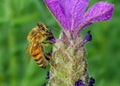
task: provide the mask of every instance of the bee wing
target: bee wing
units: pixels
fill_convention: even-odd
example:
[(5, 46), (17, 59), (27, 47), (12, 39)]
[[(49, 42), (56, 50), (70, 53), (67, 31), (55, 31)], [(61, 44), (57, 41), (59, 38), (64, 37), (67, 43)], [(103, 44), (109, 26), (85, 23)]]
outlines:
[(27, 63), (29, 64), (31, 59), (31, 56), (29, 52), (29, 43), (26, 48), (25, 57)]

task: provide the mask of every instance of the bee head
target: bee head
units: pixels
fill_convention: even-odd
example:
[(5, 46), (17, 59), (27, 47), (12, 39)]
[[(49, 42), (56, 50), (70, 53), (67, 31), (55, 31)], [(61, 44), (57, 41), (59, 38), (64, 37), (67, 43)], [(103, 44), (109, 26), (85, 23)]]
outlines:
[(46, 34), (48, 31), (47, 27), (42, 23), (38, 23), (37, 25), (40, 30), (42, 34)]

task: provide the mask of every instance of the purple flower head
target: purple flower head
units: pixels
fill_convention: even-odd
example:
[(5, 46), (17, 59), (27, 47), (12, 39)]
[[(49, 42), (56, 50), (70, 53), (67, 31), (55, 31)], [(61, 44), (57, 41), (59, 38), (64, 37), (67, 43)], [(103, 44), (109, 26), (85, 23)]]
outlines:
[(75, 32), (76, 33), (77, 33), (82, 30), (83, 30), (83, 28), (90, 25), (91, 24), (99, 21), (108, 20), (112, 17), (113, 9), (114, 9), (113, 5), (106, 2), (101, 1), (99, 2), (98, 2), (90, 8), (89, 8), (87, 12), (85, 12), (86, 9), (88, 5), (89, 1), (90, 0), (45, 0), (45, 2), (50, 10), (56, 18), (61, 25), (65, 30), (70, 30)]
[(83, 80), (77, 79), (79, 80), (75, 82), (75, 86), (85, 86), (82, 81)]
[(87, 44), (87, 42), (92, 40), (92, 35), (89, 33), (92, 31), (89, 30), (86, 34), (86, 36), (83, 41), (85, 45), (86, 42)]

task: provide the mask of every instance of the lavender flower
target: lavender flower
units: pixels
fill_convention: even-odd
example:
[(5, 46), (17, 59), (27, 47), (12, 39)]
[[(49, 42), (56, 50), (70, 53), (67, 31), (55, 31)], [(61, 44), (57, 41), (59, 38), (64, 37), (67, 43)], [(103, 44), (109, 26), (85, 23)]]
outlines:
[[(84, 47), (84, 44), (89, 41), (92, 40), (92, 35), (91, 37), (90, 31), (88, 31), (84, 40), (82, 38), (80, 32), (86, 27), (96, 22), (109, 20), (112, 16), (114, 7), (112, 6), (114, 5), (102, 1), (98, 2), (90, 8), (89, 8), (87, 12), (85, 12), (89, 2), (89, 0), (45, 0), (45, 2), (48, 7), (58, 21), (62, 27), (62, 31), (60, 37), (55, 43), (53, 50), (52, 57), (53, 55), (53, 61), (56, 66), (55, 67), (51, 67), (50, 72), (51, 76), (48, 83), (49, 86), (80, 86), (91, 86), (93, 83), (95, 81), (90, 80), (89, 82), (89, 74), (87, 70), (87, 66), (86, 55)], [(92, 83), (91, 85), (88, 84)]]

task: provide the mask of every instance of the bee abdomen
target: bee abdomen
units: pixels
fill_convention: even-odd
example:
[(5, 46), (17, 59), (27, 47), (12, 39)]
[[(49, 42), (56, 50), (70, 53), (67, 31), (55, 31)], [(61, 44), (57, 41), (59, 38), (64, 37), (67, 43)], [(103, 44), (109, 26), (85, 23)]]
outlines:
[(45, 68), (46, 66), (46, 60), (43, 56), (42, 54), (38, 54), (38, 56), (37, 54), (35, 58), (34, 56), (34, 59), (38, 65), (40, 67)]
[(40, 54), (38, 53), (35, 54), (31, 55), (35, 58)]

